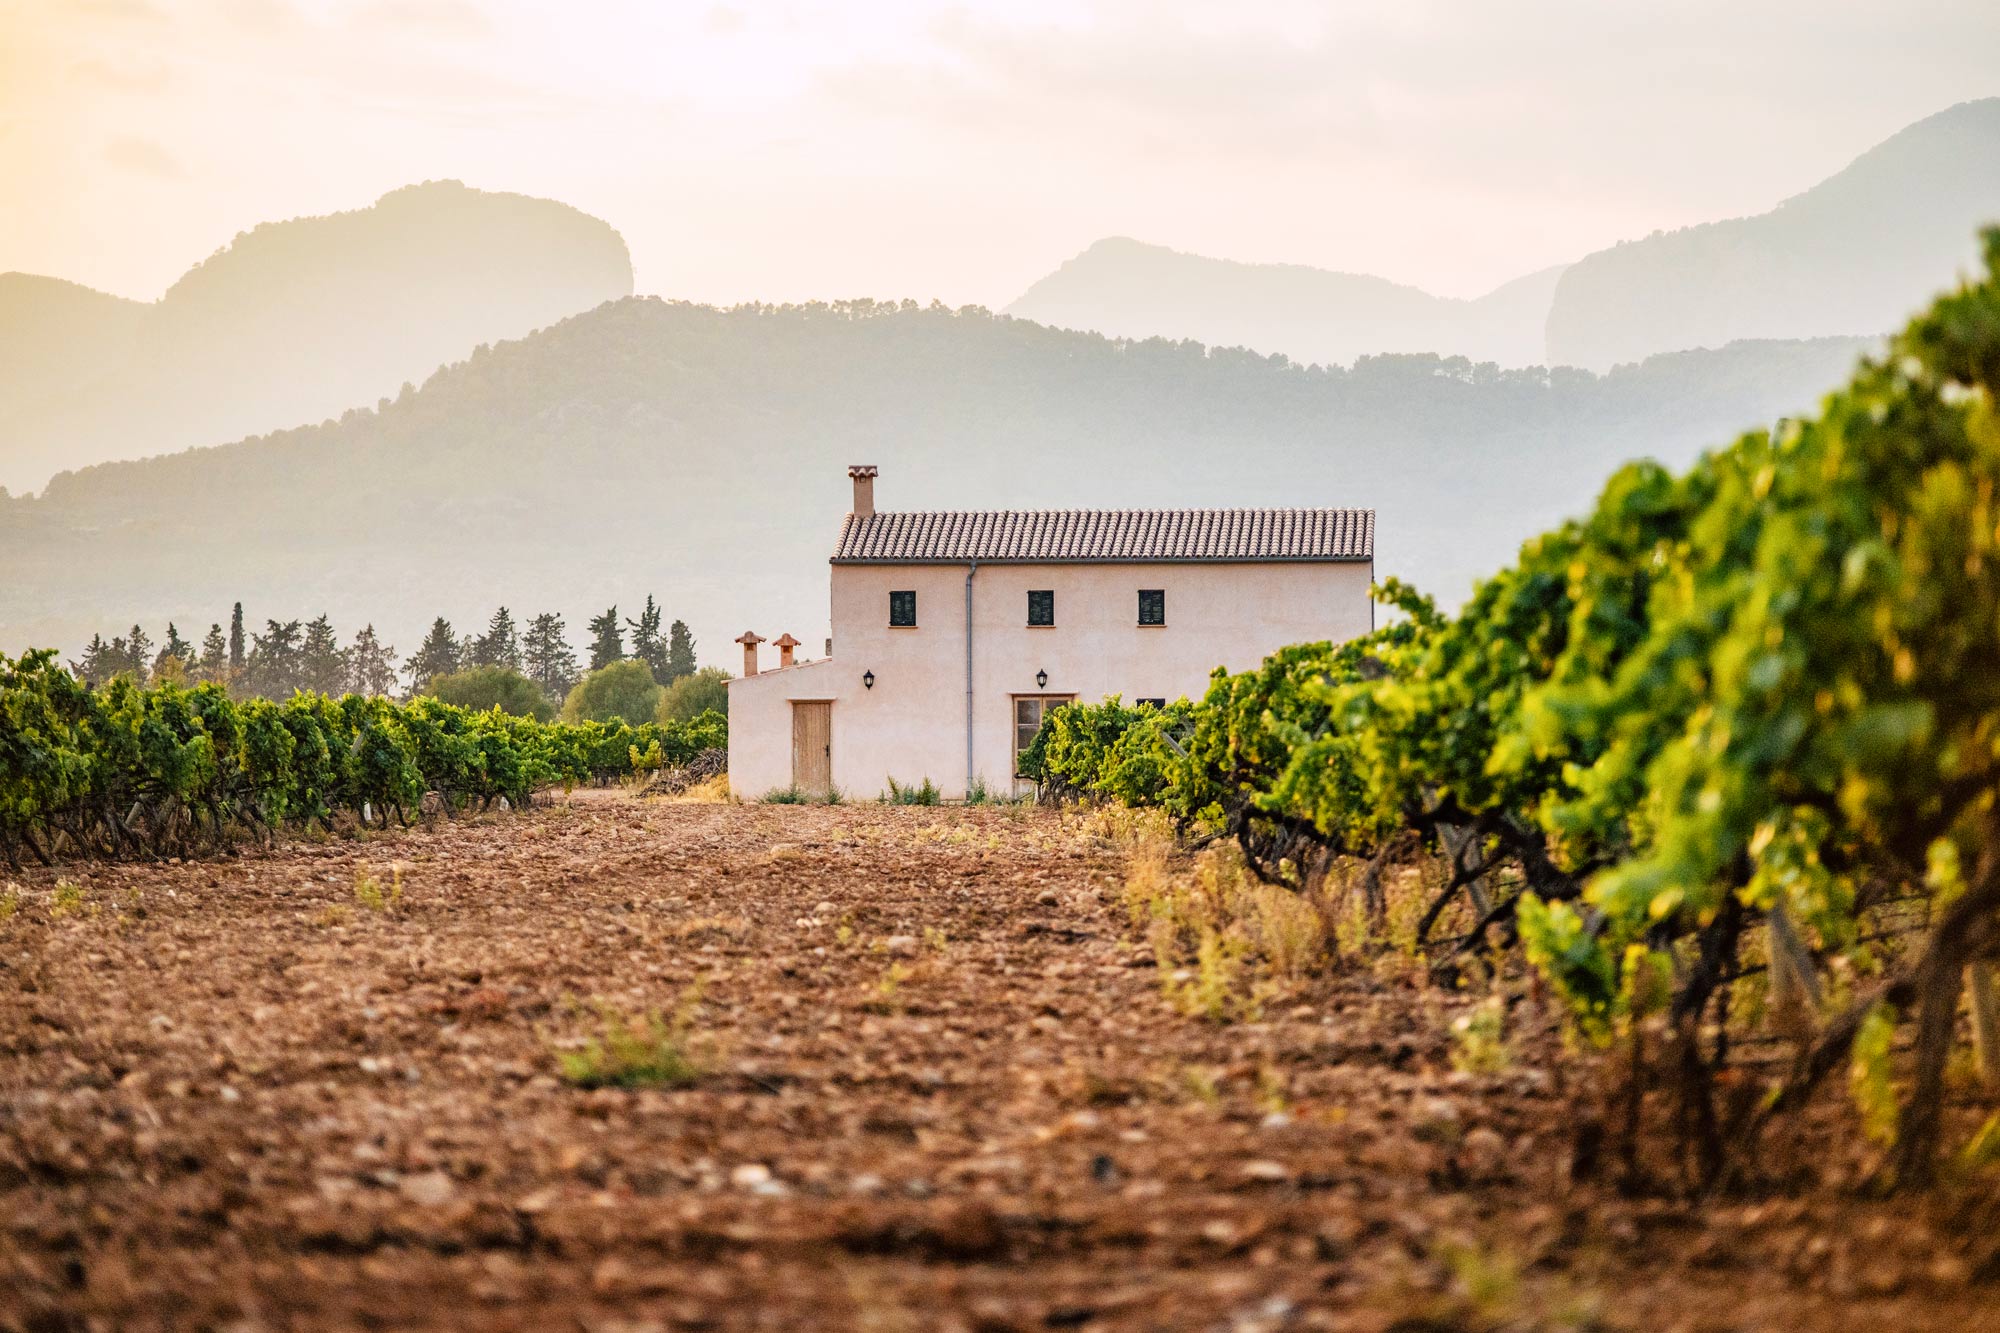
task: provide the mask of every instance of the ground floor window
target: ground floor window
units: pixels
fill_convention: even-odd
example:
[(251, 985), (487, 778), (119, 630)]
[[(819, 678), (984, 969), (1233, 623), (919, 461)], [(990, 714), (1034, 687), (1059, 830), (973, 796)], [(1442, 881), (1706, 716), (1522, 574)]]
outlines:
[(1075, 695), (1049, 695), (1045, 696), (1015, 696), (1014, 703), (1015, 742), (1014, 747), (1015, 761), (1013, 771), (1018, 777), (1021, 772), (1021, 757), (1032, 744), (1048, 711), (1063, 704), (1073, 701)]

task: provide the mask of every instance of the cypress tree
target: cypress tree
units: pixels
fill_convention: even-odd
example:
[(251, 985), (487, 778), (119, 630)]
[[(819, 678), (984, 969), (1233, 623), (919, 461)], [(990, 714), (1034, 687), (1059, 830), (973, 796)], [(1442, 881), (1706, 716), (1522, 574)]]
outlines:
[(461, 647), (448, 621), (441, 616), (436, 618), (420, 647), (404, 665), (413, 692), (421, 692), (435, 677), (451, 674), (460, 668)]
[(395, 692), (397, 681), (394, 648), (381, 643), (371, 624), (357, 633), (352, 647), (346, 655), (347, 676), (346, 687), (353, 692), (365, 696), (388, 696)]
[(591, 636), (590, 670), (595, 671), (625, 657), (617, 609), (615, 604), (601, 615), (588, 621), (588, 630)]
[(671, 626), (666, 656), (667, 676), (663, 683), (669, 683), (694, 674), (697, 668), (694, 640), (685, 622), (677, 619)]
[(233, 606), (229, 636), (228, 655), (228, 666), (232, 675), (240, 675), (247, 665), (246, 644), (243, 614), (243, 607), (240, 601)]
[(200, 680), (210, 682), (221, 682), (226, 679), (228, 657), (225, 639), (220, 624), (213, 623), (204, 639), (198, 664), (195, 674)]
[(533, 618), (523, 639), (524, 673), (537, 682), (552, 700), (560, 701), (574, 685), (578, 674), (575, 654), (566, 638), (566, 627), (561, 616), (554, 613), (543, 613)]
[(336, 695), (342, 692), (347, 674), (346, 657), (327, 616), (323, 614), (307, 624), (300, 652), (299, 674), (301, 688), (325, 694)]
[(487, 632), (471, 642), (466, 655), (468, 666), (501, 666), (517, 671), (521, 670), (522, 656), (520, 637), (508, 607), (501, 606), (490, 621)]
[(640, 617), (637, 621), (628, 620), (624, 623), (632, 630), (631, 656), (645, 662), (652, 671), (657, 683), (665, 684), (668, 679), (667, 645), (661, 635), (662, 614), (650, 593)]

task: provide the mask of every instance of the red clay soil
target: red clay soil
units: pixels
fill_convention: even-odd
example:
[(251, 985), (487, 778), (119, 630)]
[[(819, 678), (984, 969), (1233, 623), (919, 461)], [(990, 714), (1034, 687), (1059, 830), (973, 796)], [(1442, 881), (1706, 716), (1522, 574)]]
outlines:
[[(1263, 1021), (1219, 1026), (1173, 1012), (1119, 905), (1119, 854), (1078, 821), (1035, 810), (677, 806), (617, 797), (182, 866), (81, 866), (22, 878), (0, 930), (0, 1329), (491, 1328), (629, 1333), (678, 1329), (1370, 1329), (1890, 1330), (2000, 1328), (2000, 1216), (1991, 1189), (1877, 1203), (1823, 1181), (1798, 1198), (1686, 1205), (1569, 1183), (1574, 1103), (1541, 1061), (1479, 1078), (1451, 1071), (1448, 1020), (1459, 1000), (1388, 970), (1315, 978), (1269, 1006)], [(687, 1087), (584, 1090), (559, 1080), (557, 1055), (597, 1029), (596, 1001), (630, 1011), (688, 1009), (700, 1078)], [(392, 888), (399, 862), (403, 896), (377, 911), (355, 899), (358, 870)]]

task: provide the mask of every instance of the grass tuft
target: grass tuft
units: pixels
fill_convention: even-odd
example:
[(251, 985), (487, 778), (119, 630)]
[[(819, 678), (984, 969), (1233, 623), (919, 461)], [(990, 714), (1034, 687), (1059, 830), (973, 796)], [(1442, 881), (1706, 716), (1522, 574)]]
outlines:
[(385, 887), (365, 864), (356, 868), (353, 895), (356, 903), (366, 910), (380, 914), (393, 914), (401, 907), (404, 894), (402, 866), (392, 866), (390, 883)]
[(599, 1029), (577, 1050), (556, 1052), (562, 1078), (574, 1086), (585, 1088), (616, 1087), (680, 1087), (695, 1083), (708, 1072), (708, 1062), (690, 1049), (695, 996), (688, 996), (669, 1019), (654, 1011), (628, 1016), (606, 1002), (598, 1003)]

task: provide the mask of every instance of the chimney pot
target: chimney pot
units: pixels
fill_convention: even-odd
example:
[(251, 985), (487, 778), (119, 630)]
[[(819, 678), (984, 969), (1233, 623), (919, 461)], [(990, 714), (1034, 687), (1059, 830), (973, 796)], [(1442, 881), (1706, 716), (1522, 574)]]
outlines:
[(853, 483), (853, 495), (852, 512), (855, 517), (871, 517), (875, 512), (873, 495), (874, 481), (880, 469), (875, 465), (850, 465), (847, 472)]
[(774, 641), (781, 653), (780, 668), (794, 666), (794, 652), (801, 642), (787, 632)]
[(747, 631), (735, 641), (742, 645), (744, 650), (744, 664), (743, 677), (748, 678), (759, 674), (758, 657), (758, 645), (766, 641), (752, 631)]

